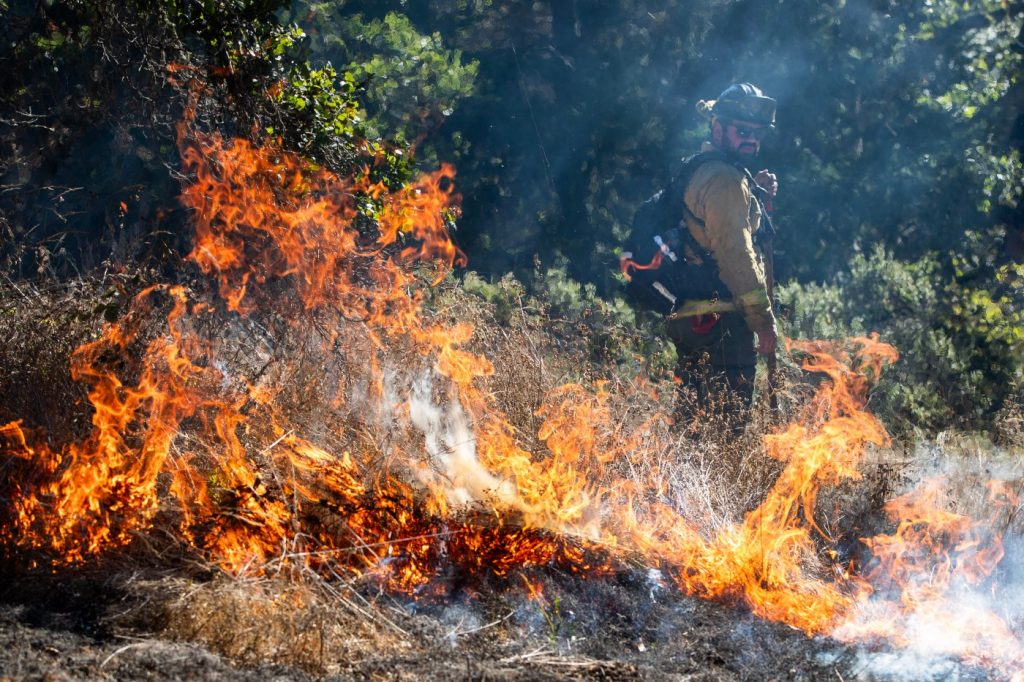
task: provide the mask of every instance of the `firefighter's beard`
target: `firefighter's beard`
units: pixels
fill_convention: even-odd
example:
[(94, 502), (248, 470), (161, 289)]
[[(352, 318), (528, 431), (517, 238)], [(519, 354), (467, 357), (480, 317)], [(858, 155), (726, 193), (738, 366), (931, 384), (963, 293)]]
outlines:
[(758, 155), (759, 150), (757, 144), (744, 143), (734, 146), (724, 146), (721, 149), (726, 155), (745, 167), (750, 167), (755, 159)]
[(738, 145), (734, 154), (742, 159), (748, 160), (746, 159), (752, 160), (757, 156), (759, 149), (757, 144), (752, 142), (743, 142)]
[(720, 151), (737, 160), (747, 164), (757, 157), (761, 143), (757, 140), (727, 135), (723, 126), (715, 125), (712, 131), (712, 145)]

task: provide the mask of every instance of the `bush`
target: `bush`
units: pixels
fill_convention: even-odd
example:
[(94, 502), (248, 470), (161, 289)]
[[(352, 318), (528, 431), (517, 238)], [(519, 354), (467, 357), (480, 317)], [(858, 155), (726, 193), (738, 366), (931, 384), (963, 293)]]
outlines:
[(988, 429), (997, 413), (1020, 393), (1024, 371), (1024, 265), (995, 266), (978, 257), (959, 255), (944, 263), (933, 254), (914, 262), (900, 262), (881, 246), (868, 254), (855, 254), (848, 269), (831, 284), (803, 284), (792, 282), (779, 288), (778, 297), (792, 306), (787, 334), (804, 338), (838, 337), (875, 331), (901, 351), (901, 360), (881, 379), (872, 402), (875, 411), (889, 420), (897, 432), (916, 427), (930, 431), (951, 426)]
[(589, 363), (602, 367), (601, 372), (611, 369), (623, 378), (645, 374), (654, 378), (666, 378), (674, 367), (675, 357), (671, 345), (660, 331), (659, 322), (655, 317), (636, 312), (620, 295), (602, 299), (593, 283), (582, 283), (571, 278), (563, 265), (544, 269), (537, 267), (522, 284), (511, 272), (496, 282), (487, 282), (476, 272), (468, 272), (463, 278), (463, 289), (484, 299), (495, 306), (495, 318), (506, 324), (514, 311), (521, 310), (542, 324), (566, 344), (578, 347)]
[[(458, 103), (473, 93), (479, 65), (477, 61), (464, 59), (463, 51), (448, 48), (440, 33), (420, 33), (405, 14), (391, 11), (381, 18), (365, 17), (344, 3), (302, 1), (294, 4), (289, 16), (309, 34), (311, 55), (314, 61), (338, 64), (360, 87), (361, 100), (368, 113), (365, 123), (369, 139), (385, 138), (400, 144), (419, 143), (437, 132), (446, 119), (451, 116)], [(427, 165), (436, 165), (437, 159), (430, 158)]]

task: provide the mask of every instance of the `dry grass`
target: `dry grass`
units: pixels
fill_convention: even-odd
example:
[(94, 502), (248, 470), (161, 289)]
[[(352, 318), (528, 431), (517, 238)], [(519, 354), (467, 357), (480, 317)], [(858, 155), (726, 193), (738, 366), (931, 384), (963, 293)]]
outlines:
[(509, 419), (523, 445), (543, 458), (546, 445), (536, 437), (543, 420), (537, 413), (549, 392), (565, 383), (582, 383), (591, 393), (601, 381), (611, 420), (597, 434), (609, 448), (628, 440), (634, 445), (594, 482), (613, 486), (624, 478), (637, 490), (662, 491), (658, 501), (667, 502), (707, 531), (735, 522), (760, 503), (782, 466), (766, 455), (761, 438), (797, 413), (815, 389), (795, 366), (783, 371), (780, 392), (781, 413), (772, 415), (762, 399), (750, 415), (748, 427), (736, 437), (732, 434), (730, 418), (720, 411), (707, 414), (700, 423), (683, 428), (671, 421), (676, 391), (671, 376), (623, 376), (619, 368), (593, 362), (585, 329), (575, 339), (552, 333), (541, 317), (527, 310), (513, 311), (506, 324), (496, 321), (492, 305), (453, 288), (440, 297), (440, 316), (450, 320), (472, 320), (476, 329), (470, 349), (494, 360), (495, 374), (486, 382), (496, 407)]
[[(1019, 447), (1005, 447), (982, 435), (952, 432), (941, 434), (933, 441), (918, 443), (904, 472), (904, 483), (896, 492), (902, 494), (910, 492), (921, 481), (942, 479), (940, 502), (949, 510), (980, 520), (990, 520), (992, 530), (999, 536), (1021, 536), (1024, 532), (1024, 462), (1023, 452)], [(992, 500), (988, 486), (989, 481), (1004, 481), (1011, 494), (997, 502)]]
[(63, 409), (69, 402), (80, 404), (85, 396), (85, 389), (71, 379), (69, 360), (72, 350), (96, 334), (103, 321), (103, 312), (110, 306), (116, 307), (120, 297), (109, 281), (79, 280), (67, 283), (15, 283), (9, 281), (0, 286), (0, 336), (4, 341), (0, 346), (0, 421), (23, 419), (27, 425), (44, 428), (56, 438), (66, 438), (81, 431), (88, 424), (77, 411)]
[(1020, 453), (1024, 451), (1024, 394), (1017, 399), (1008, 401), (997, 417), (994, 432), (994, 442), (1008, 450)]
[[(791, 366), (784, 368), (780, 399), (782, 415), (769, 414), (762, 400), (744, 432), (734, 437), (724, 416), (713, 414), (690, 431), (671, 424), (674, 386), (669, 377), (623, 376), (618, 368), (593, 363), (586, 338), (570, 339), (548, 332), (541, 317), (527, 310), (514, 311), (499, 323), (490, 304), (449, 284), (434, 294), (429, 314), (441, 322), (472, 321), (476, 330), (468, 349), (491, 358), (496, 371), (479, 385), (514, 428), (518, 443), (540, 459), (550, 455), (538, 433), (544, 418), (538, 411), (553, 388), (576, 381), (592, 396), (601, 379), (608, 419), (594, 428), (599, 445), (621, 453), (604, 471), (583, 472), (601, 486), (624, 481), (644, 494), (639, 499), (669, 504), (709, 535), (759, 505), (782, 467), (765, 453), (761, 438), (799, 410), (813, 392), (813, 381)], [(312, 315), (285, 307), (263, 317), (218, 316), (202, 324), (227, 375), (275, 396), (275, 420), (330, 452), (366, 452), (364, 476), (370, 482), (401, 453), (423, 453), (423, 436), (402, 419), (401, 392), (388, 393), (430, 373), (432, 361), (395, 339), (382, 350), (369, 336), (363, 323), (321, 313)], [(365, 602), (366, 586), (342, 577), (304, 571), (285, 548), (258, 578), (227, 578), (190, 582), (180, 577), (130, 582), (142, 605), (115, 621), (126, 632), (145, 632), (201, 644), (238, 662), (289, 664), (318, 675), (337, 674), (383, 650), (415, 650), (420, 640), (404, 631), (402, 616), (386, 601)], [(113, 285), (104, 279), (49, 290), (10, 286), (0, 292), (4, 315), (0, 325), (12, 340), (0, 358), (0, 404), (6, 418), (22, 417), (53, 429), (57, 439), (80, 432), (89, 419), (85, 409), (57, 409), (84, 394), (67, 373), (67, 358), (74, 346), (94, 334), (102, 322), (101, 302)], [(902, 480), (918, 474), (906, 468), (912, 453), (879, 453), (867, 468), (865, 482), (847, 484), (820, 497), (817, 519), (836, 539), (858, 531)], [(266, 452), (276, 439), (269, 420), (256, 419), (241, 437), (272, 483), (277, 475)], [(979, 475), (996, 456), (977, 445), (942, 443), (946, 459), (977, 462)], [(218, 447), (187, 432), (179, 434), (176, 448), (200, 453)], [(155, 532), (148, 540), (153, 557), (195, 560), (166, 549), (172, 545)], [(984, 499), (964, 489), (951, 492), (964, 508), (984, 509)], [(384, 382), (376, 384), (366, 363), (377, 356)], [(434, 375), (435, 400), (453, 399)], [(25, 392), (24, 385), (43, 385), (42, 391)], [(163, 333), (155, 320), (151, 334)], [(1009, 414), (1007, 433), (1015, 423)]]
[[(610, 421), (598, 435), (611, 445), (627, 437), (637, 439), (633, 452), (613, 463), (601, 483), (624, 477), (641, 490), (661, 490), (664, 498), (707, 529), (735, 521), (760, 502), (781, 467), (765, 455), (760, 439), (779, 419), (762, 409), (754, 414), (744, 434), (732, 438), (724, 416), (712, 414), (694, 428), (684, 430), (670, 423), (674, 387), (669, 377), (621, 377), (616, 368), (592, 363), (586, 337), (570, 338), (549, 333), (542, 317), (525, 310), (513, 311), (506, 324), (497, 322), (492, 305), (449, 284), (434, 295), (433, 312), (440, 322), (472, 321), (476, 329), (468, 349), (491, 359), (496, 371), (480, 385), (512, 426), (522, 447), (543, 457), (546, 450), (537, 433), (544, 419), (537, 413), (550, 391), (565, 383), (579, 383), (592, 392), (597, 380), (603, 381)], [(377, 463), (383, 465), (395, 451), (421, 449), (421, 435), (400, 427), (401, 405), (374, 385), (365, 362), (376, 350), (363, 324), (322, 313), (311, 315), (290, 307), (285, 296), (280, 309), (265, 317), (208, 319), (200, 332), (214, 340), (215, 355), (231, 375), (273, 395), (280, 416), (289, 428), (334, 453), (352, 449), (375, 454)], [(127, 277), (108, 277), (56, 286), (10, 285), (0, 293), (4, 305), (0, 328), (11, 341), (0, 352), (0, 408), (3, 419), (25, 419), (27, 424), (44, 428), (54, 441), (66, 441), (81, 435), (88, 422), (87, 409), (64, 410), (69, 401), (83, 405), (85, 388), (71, 380), (67, 361), (75, 346), (97, 334), (105, 311), (118, 312), (128, 297)], [(406, 385), (430, 371), (430, 361), (396, 342), (380, 354), (382, 373), (396, 385)], [(807, 399), (810, 390), (797, 371), (790, 371), (782, 401), (788, 415)], [(258, 451), (273, 440), (266, 425), (252, 425), (243, 439)], [(152, 333), (161, 333), (159, 319), (154, 316)], [(186, 432), (178, 438), (187, 443), (192, 436)], [(450, 399), (441, 391), (438, 401)]]
[(413, 651), (415, 639), (387, 618), (387, 609), (378, 604), (367, 603), (359, 593), (343, 583), (325, 581), (314, 574), (303, 577), (279, 575), (255, 579), (241, 579), (222, 576), (206, 582), (192, 582), (179, 578), (130, 582), (127, 586), (133, 597), (134, 607), (111, 619), (110, 623), (117, 632), (130, 636), (142, 632), (166, 639), (195, 643), (244, 665), (260, 666), (270, 663), (291, 666), (315, 675), (339, 674), (384, 652)]

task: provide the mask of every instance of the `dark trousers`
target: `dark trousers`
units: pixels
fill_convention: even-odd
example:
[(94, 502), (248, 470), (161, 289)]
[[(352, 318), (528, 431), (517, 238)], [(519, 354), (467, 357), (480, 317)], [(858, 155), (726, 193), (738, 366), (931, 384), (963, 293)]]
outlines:
[(752, 401), (756, 368), (756, 355), (753, 333), (738, 313), (723, 313), (717, 324), (705, 333), (695, 332), (691, 318), (667, 321), (667, 333), (676, 346), (678, 360), (675, 374), (678, 380), (675, 413), (677, 423), (692, 428), (707, 419), (717, 416), (725, 419), (733, 431), (741, 430)]

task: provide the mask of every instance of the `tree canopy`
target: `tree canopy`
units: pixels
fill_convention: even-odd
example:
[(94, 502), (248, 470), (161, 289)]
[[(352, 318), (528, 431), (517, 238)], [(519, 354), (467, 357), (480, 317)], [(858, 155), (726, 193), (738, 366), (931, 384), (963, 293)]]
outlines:
[[(856, 253), (878, 242), (909, 259), (934, 251), (959, 250), (971, 231), (994, 240), (993, 250), (1016, 248), (1005, 232), (1020, 228), (1022, 85), (1019, 80), (1024, 4), (994, 1), (965, 3), (948, 0), (907, 3), (864, 0), (763, 2), (666, 2), (573, 0), (568, 2), (428, 2), (402, 11), (404, 3), (343, 3), (332, 10), (355, 8), (386, 23), (404, 15), (422, 36), (439, 37), (465, 65), (479, 65), (474, 89), (452, 109), (449, 97), (432, 101), (428, 92), (416, 100), (445, 118), (429, 142), (457, 164), (466, 201), (460, 232), (475, 267), (496, 272), (531, 266), (533, 260), (569, 259), (572, 273), (583, 279), (605, 281), (609, 261), (638, 203), (665, 184), (678, 160), (695, 151), (707, 128), (693, 107), (738, 80), (754, 81), (779, 100), (778, 133), (762, 161), (780, 174), (784, 188), (779, 200), (780, 273), (805, 280), (826, 280)], [(336, 25), (321, 5), (310, 5), (309, 22), (323, 32)]]
[[(934, 294), (929, 307), (955, 347), (992, 381), (1020, 384), (1021, 365), (1008, 361), (1024, 344), (1020, 264), (1024, 259), (1024, 82), (1024, 3), (1010, 0), (775, 0), (508, 0), (299, 0), (47, 1), (0, 0), (6, 40), (0, 47), (0, 226), (7, 269), (22, 277), (45, 271), (75, 271), (131, 257), (173, 261), (182, 248), (184, 217), (176, 200), (179, 177), (174, 125), (189, 110), (209, 128), (279, 143), (337, 171), (366, 169), (394, 186), (407, 181), (411, 168), (453, 161), (463, 202), (455, 236), (482, 282), (513, 274), (526, 283), (559, 282), (590, 297), (613, 297), (619, 288), (614, 262), (638, 204), (668, 183), (680, 160), (698, 149), (708, 130), (694, 106), (737, 81), (753, 81), (779, 102), (777, 131), (759, 161), (780, 176), (776, 273), (796, 286), (843, 286), (887, 263), (909, 264), (902, 273)], [(918, 314), (910, 303), (880, 302), (890, 320)], [(189, 82), (205, 83), (199, 99)], [(876, 318), (845, 311), (867, 324)]]

